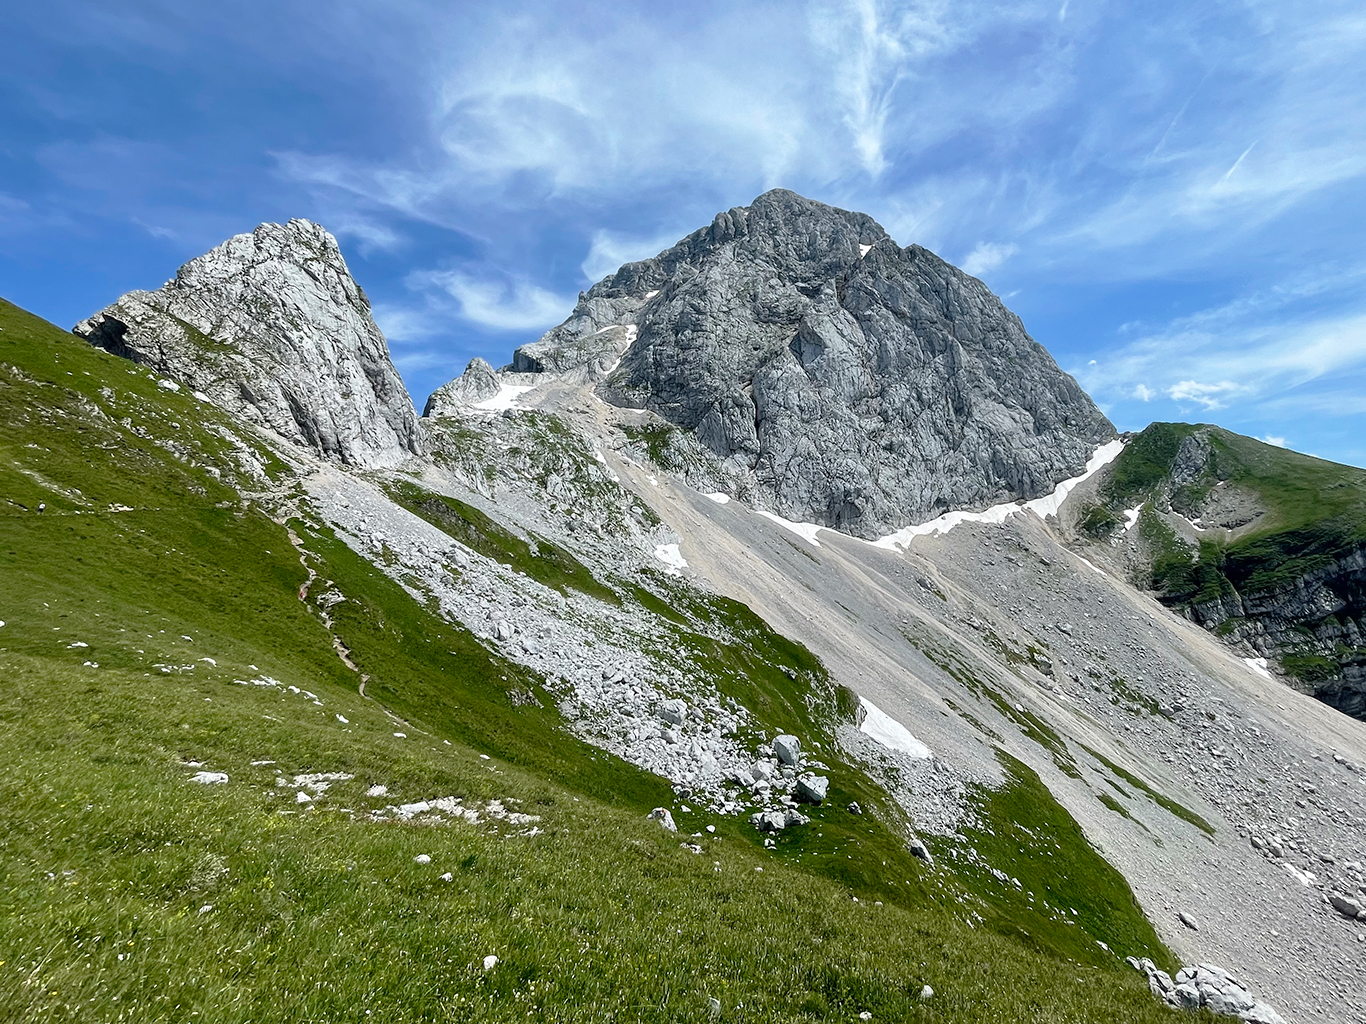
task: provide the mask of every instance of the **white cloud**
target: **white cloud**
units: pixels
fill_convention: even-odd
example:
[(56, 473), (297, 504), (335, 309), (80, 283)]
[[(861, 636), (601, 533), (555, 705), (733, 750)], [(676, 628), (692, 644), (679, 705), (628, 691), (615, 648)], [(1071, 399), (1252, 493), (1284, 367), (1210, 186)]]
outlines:
[(375, 303), (372, 308), (372, 317), (390, 343), (402, 343), (428, 339), (439, 331), (439, 320), (430, 309), (421, 309), (387, 303)]
[(565, 319), (575, 306), (576, 297), (559, 295), (524, 280), (495, 280), (478, 278), (462, 271), (420, 271), (409, 276), (408, 285), (418, 290), (437, 289), (456, 301), (456, 315), (478, 325), (504, 331), (518, 331), (547, 328)]
[(1286, 440), (1284, 437), (1267, 434), (1259, 439), (1268, 444), (1273, 446), (1282, 448), (1286, 447)]
[(581, 266), (584, 276), (593, 283), (616, 271), (624, 264), (650, 258), (670, 247), (682, 237), (683, 233), (667, 233), (646, 239), (604, 230), (599, 230), (594, 233), (590, 249)]
[(1018, 247), (1013, 244), (979, 242), (963, 261), (961, 267), (966, 273), (979, 277), (999, 266), (1018, 251)]
[(1191, 401), (1201, 404), (1208, 410), (1222, 409), (1226, 406), (1231, 395), (1244, 389), (1241, 385), (1228, 381), (1210, 384), (1189, 380), (1180, 382), (1166, 389), (1169, 397), (1178, 402)]
[(1149, 402), (1157, 396), (1157, 392), (1143, 384), (1139, 384), (1134, 387), (1133, 396), (1143, 402)]

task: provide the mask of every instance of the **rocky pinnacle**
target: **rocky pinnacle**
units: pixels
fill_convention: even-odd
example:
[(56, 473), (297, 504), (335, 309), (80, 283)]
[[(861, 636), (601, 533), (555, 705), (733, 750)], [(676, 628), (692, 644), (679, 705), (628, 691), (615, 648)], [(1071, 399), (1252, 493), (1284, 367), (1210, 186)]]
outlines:
[(175, 278), (156, 291), (133, 291), (72, 330), (98, 346), (173, 378), (228, 411), (342, 464), (365, 468), (395, 465), (421, 449), (415, 411), (362, 290), (353, 280), (333, 236), (316, 224), (298, 218), (283, 225), (268, 223), (233, 238), (181, 267)]
[(951, 511), (1047, 494), (1059, 481), (1080, 474), (1089, 456), (1116, 431), (1084, 392), (985, 285), (918, 245), (899, 247), (874, 220), (775, 189), (745, 208), (731, 209), (653, 259), (626, 265), (582, 295), (570, 319), (515, 354), (513, 369), (586, 377), (609, 403), (653, 411), (694, 436), (715, 455), (734, 493), (750, 495), (788, 519), (818, 523), (868, 538)]

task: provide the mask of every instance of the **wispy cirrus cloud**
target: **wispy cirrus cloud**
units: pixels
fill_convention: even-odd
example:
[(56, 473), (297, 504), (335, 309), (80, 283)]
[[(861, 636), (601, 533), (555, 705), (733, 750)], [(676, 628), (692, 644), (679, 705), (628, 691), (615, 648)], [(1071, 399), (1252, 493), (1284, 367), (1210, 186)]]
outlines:
[(409, 288), (426, 300), (425, 312), (408, 311), (395, 318), (409, 336), (415, 334), (421, 324), (429, 323), (432, 311), (448, 312), (478, 326), (499, 331), (521, 332), (547, 328), (567, 317), (576, 301), (573, 295), (560, 295), (525, 280), (501, 278), (479, 277), (464, 270), (429, 270), (415, 272), (408, 277)]
[[(193, 11), (171, 0), (129, 0), (113, 12), (89, 0), (58, 0), (16, 12), (1, 47), (9, 146), (0, 165), (0, 233), (53, 239), (47, 262), (108, 261), (77, 299), (62, 299), (60, 318), (88, 315), (118, 287), (158, 284), (170, 255), (183, 259), (261, 220), (310, 215), (339, 234), (408, 375), (436, 373), (440, 351), (503, 360), (512, 334), (538, 332), (562, 314), (583, 284), (657, 250), (774, 185), (876, 216), (898, 241), (932, 247), (1007, 295), (1036, 336), (1125, 422), (1215, 411), (1254, 434), (1316, 442), (1289, 418), (1297, 407), (1341, 420), (1363, 404), (1358, 322), (1366, 315), (1366, 277), (1352, 279), (1366, 236), (1366, 12), (1342, 0), (1196, 5), (965, 0), (740, 0), (679, 8), (623, 0), (604, 18), (549, 0), (510, 0), (503, 4), (278, 4)], [(0, 252), (1, 285), (31, 280), (35, 260)], [(84, 58), (111, 38), (98, 63)]]
[(684, 232), (670, 232), (649, 237), (642, 237), (605, 230), (599, 230), (594, 233), (588, 253), (581, 264), (581, 269), (587, 281), (595, 283), (627, 263), (649, 258), (668, 248), (684, 237)]

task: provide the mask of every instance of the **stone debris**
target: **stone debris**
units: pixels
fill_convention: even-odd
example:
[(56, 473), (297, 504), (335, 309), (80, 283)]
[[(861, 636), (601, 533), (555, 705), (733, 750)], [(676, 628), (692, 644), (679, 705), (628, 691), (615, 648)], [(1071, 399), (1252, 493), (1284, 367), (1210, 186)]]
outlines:
[(1328, 900), (1332, 907), (1345, 917), (1349, 919), (1366, 920), (1366, 902), (1359, 898), (1347, 897), (1335, 893), (1328, 896)]
[(783, 734), (776, 737), (773, 742), (773, 751), (783, 764), (789, 766), (796, 766), (800, 758), (800, 742), (796, 736)]
[(1240, 982), (1221, 967), (1203, 963), (1181, 968), (1174, 978), (1155, 966), (1151, 959), (1128, 957), (1125, 961), (1146, 976), (1154, 996), (1174, 1009), (1196, 1010), (1204, 1006), (1216, 1015), (1239, 1018), (1251, 1024), (1285, 1024), (1284, 1020), (1274, 1008), (1257, 998)]
[(813, 804), (821, 804), (825, 799), (828, 792), (829, 780), (826, 776), (802, 775), (797, 778), (796, 793), (797, 799)]
[(196, 773), (190, 780), (190, 782), (207, 785), (226, 784), (229, 780), (228, 773), (203, 770)]

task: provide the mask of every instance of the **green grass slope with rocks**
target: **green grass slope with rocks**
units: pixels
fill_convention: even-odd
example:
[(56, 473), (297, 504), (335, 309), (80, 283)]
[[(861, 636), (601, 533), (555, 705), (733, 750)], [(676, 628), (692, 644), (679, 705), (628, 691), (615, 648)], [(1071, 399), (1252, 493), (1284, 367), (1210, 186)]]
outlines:
[[(744, 820), (683, 811), (667, 783), (575, 738), (552, 707), (516, 699), (539, 681), (427, 607), (309, 518), (285, 464), (247, 430), (204, 402), (5, 303), (0, 303), (0, 742), (8, 760), (0, 786), (0, 1015), (14, 1021), (562, 1020), (784, 1020), (1085, 1021), (1160, 1021), (1168, 1016), (1119, 956), (1131, 953), (1171, 962), (1123, 882), (1023, 765), (1003, 790), (980, 793), (981, 848), (1049, 904), (1083, 903), (1072, 924), (948, 866), (930, 869), (907, 854), (887, 799), (859, 766), (832, 762), (832, 800), (769, 851)], [(696, 645), (761, 721), (795, 721), (833, 747), (831, 719), (850, 708), (810, 703), (798, 684), (821, 674), (820, 664), (740, 606), (680, 592), (670, 604), (680, 641)], [(656, 804), (675, 808), (683, 835), (667, 832), (644, 816)], [(550, 567), (570, 585), (591, 583), (556, 555)], [(884, 813), (850, 816), (841, 803), (853, 796)]]
[(1124, 535), (1126, 510), (1138, 510), (1136, 528), (1144, 554), (1139, 582), (1155, 590), (1164, 602), (1232, 641), (1245, 643), (1321, 698), (1358, 717), (1366, 716), (1366, 644), (1361, 637), (1366, 618), (1366, 471), (1317, 459), (1206, 424), (1155, 423), (1130, 439), (1123, 452), (1107, 470), (1096, 502), (1085, 511), (1081, 531), (1102, 539)]

